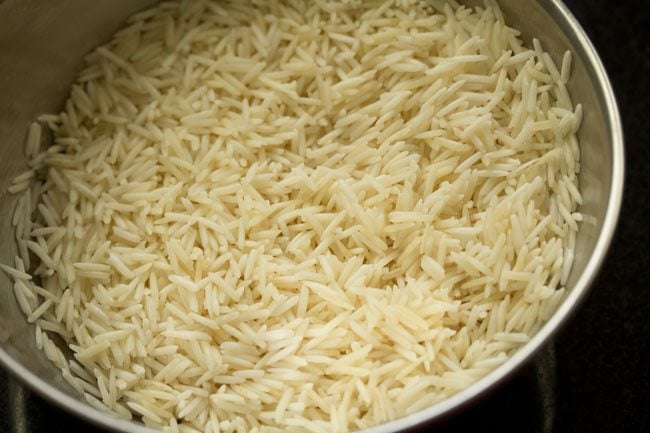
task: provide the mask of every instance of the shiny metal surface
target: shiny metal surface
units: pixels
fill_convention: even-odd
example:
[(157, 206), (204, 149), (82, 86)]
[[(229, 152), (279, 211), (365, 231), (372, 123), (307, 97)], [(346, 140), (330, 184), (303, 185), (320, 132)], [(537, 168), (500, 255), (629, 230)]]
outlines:
[[(500, 4), (511, 25), (522, 30), (525, 41), (537, 36), (558, 63), (566, 48), (574, 53), (573, 75), (568, 85), (574, 101), (583, 103), (584, 117), (579, 136), (582, 156), (581, 161), (580, 188), (585, 202), (579, 211), (588, 216), (582, 225), (577, 239), (575, 263), (568, 283), (569, 292), (558, 310), (530, 341), (500, 367), (467, 389), (434, 406), (404, 418), (367, 430), (372, 433), (402, 431), (421, 423), (437, 419), (456, 410), (505, 379), (543, 346), (564, 323), (581, 302), (599, 270), (614, 233), (622, 199), (623, 177), (623, 135), (615, 98), (601, 62), (583, 30), (563, 4), (556, 0), (523, 1), (519, 0), (501, 0)], [(11, 262), (16, 251), (10, 221), (16, 198), (5, 192), (10, 180), (25, 167), (22, 145), (29, 121), (44, 112), (58, 111), (86, 52), (109, 37), (130, 14), (156, 2), (152, 0), (69, 0), (62, 2), (39, 0), (0, 0), (0, 203), (0, 262)], [(111, 430), (133, 433), (153, 432), (139, 424), (116, 419), (89, 406), (63, 381), (59, 373), (35, 346), (33, 329), (27, 323), (15, 301), (11, 283), (4, 273), (0, 273), (0, 363), (34, 391), (79, 416)]]

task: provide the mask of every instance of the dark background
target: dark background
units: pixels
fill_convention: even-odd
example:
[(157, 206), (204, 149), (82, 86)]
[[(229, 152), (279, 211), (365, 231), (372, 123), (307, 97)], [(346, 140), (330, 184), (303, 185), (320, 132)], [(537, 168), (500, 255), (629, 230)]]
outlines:
[(650, 244), (650, 202), (647, 197), (650, 186), (650, 154), (647, 148), (650, 135), (650, 90), (648, 84), (650, 73), (650, 2), (630, 0), (565, 0), (568, 6), (582, 24), (600, 54), (610, 77), (618, 100), (624, 127), (626, 146), (626, 180), (623, 207), (616, 238), (600, 277), (583, 307), (557, 339), (558, 377), (557, 401), (558, 405), (556, 432), (650, 432), (650, 255), (648, 251)]
[[(601, 56), (610, 77), (617, 96), (625, 130), (626, 148), (626, 188), (621, 218), (614, 244), (603, 269), (587, 300), (580, 310), (560, 333), (555, 342), (556, 368), (556, 384), (545, 412), (539, 408), (550, 397), (539, 390), (539, 363), (527, 367), (499, 390), (473, 407), (450, 418), (445, 424), (429, 427), (424, 431), (447, 432), (462, 432), (470, 429), (479, 431), (564, 433), (599, 432), (650, 432), (650, 261), (647, 249), (650, 245), (650, 202), (647, 196), (650, 186), (650, 153), (646, 148), (650, 143), (650, 90), (648, 84), (650, 77), (650, 2), (646, 0), (564, 0), (586, 30)], [(95, 432), (94, 428), (82, 424), (30, 394), (18, 395), (8, 389), (6, 375), (0, 370), (0, 432), (54, 433), (76, 431)], [(11, 409), (25, 397), (28, 425), (16, 431), (11, 419)], [(553, 414), (553, 424), (543, 422), (544, 412)]]

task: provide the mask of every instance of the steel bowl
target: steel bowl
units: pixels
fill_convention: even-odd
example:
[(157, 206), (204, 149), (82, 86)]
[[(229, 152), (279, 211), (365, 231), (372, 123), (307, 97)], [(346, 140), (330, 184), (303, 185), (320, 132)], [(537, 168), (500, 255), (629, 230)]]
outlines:
[[(579, 137), (581, 152), (580, 188), (584, 201), (579, 210), (585, 217), (577, 237), (574, 265), (567, 285), (568, 292), (558, 309), (530, 340), (499, 367), (466, 389), (427, 409), (367, 430), (374, 433), (403, 431), (426, 422), (433, 422), (466, 405), (504, 381), (546, 344), (576, 310), (588, 292), (602, 264), (614, 233), (621, 204), (624, 173), (623, 133), (616, 102), (609, 80), (596, 51), (578, 22), (560, 0), (500, 0), (500, 5), (510, 25), (519, 29), (526, 43), (537, 37), (558, 64), (566, 49), (574, 54), (573, 71), (568, 87), (574, 101), (583, 103), (584, 115)], [(11, 217), (16, 199), (5, 192), (12, 178), (27, 167), (22, 147), (29, 122), (42, 113), (59, 111), (87, 52), (110, 37), (132, 13), (154, 4), (156, 0), (69, 0), (62, 2), (39, 0), (0, 0), (0, 203), (0, 239), (2, 243), (0, 262), (11, 263), (16, 253)], [(11, 282), (4, 273), (0, 273), (0, 364), (31, 389), (51, 402), (84, 419), (109, 430), (136, 433), (154, 432), (141, 424), (120, 419), (91, 407), (63, 379), (60, 373), (36, 346), (33, 327), (27, 322), (14, 297)]]

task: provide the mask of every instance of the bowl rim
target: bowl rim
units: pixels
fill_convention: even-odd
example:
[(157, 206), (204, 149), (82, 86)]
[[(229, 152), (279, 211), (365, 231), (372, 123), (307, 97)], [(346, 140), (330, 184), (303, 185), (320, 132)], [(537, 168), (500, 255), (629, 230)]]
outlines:
[[(530, 340), (498, 367), (465, 389), (434, 405), (414, 413), (358, 432), (363, 433), (378, 433), (401, 432), (428, 422), (439, 421), (492, 390), (504, 382), (523, 366), (567, 323), (579, 304), (583, 302), (602, 266), (614, 236), (622, 204), (624, 180), (624, 140), (623, 129), (617, 102), (603, 63), (583, 28), (561, 0), (538, 0), (540, 4), (562, 29), (573, 44), (573, 49), (583, 60), (588, 74), (599, 91), (600, 102), (604, 107), (612, 151), (610, 193), (602, 226), (592, 254), (574, 286), (551, 317)], [(133, 433), (155, 433), (160, 431), (99, 410), (48, 383), (18, 362), (0, 344), (0, 363), (11, 375), (47, 401), (92, 424), (114, 431)]]

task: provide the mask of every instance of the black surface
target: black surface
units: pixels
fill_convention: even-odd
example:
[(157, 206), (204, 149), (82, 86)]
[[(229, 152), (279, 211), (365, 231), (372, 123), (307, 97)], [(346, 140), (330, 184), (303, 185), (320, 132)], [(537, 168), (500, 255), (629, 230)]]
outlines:
[(626, 188), (620, 224), (612, 249), (596, 285), (580, 311), (559, 337), (557, 343), (558, 369), (558, 432), (650, 432), (650, 355), (649, 345), (650, 335), (650, 236), (650, 202), (647, 197), (650, 186), (650, 153), (647, 148), (650, 135), (650, 90), (647, 82), (650, 76), (650, 1), (566, 0), (567, 4), (582, 24), (598, 50), (613, 83), (624, 125), (626, 144)]
[[(626, 190), (621, 221), (613, 247), (602, 272), (588, 299), (579, 312), (557, 338), (557, 384), (553, 400), (556, 406), (553, 433), (607, 432), (650, 432), (650, 351), (648, 347), (650, 338), (650, 232), (648, 228), (650, 207), (647, 194), (650, 189), (650, 133), (650, 90), (647, 83), (650, 78), (650, 1), (566, 0), (567, 4), (586, 30), (600, 54), (612, 81), (619, 102), (626, 135)], [(498, 431), (502, 433), (543, 431), (543, 413), (536, 367), (530, 365), (489, 398), (451, 418), (444, 425), (428, 429), (437, 433), (458, 432), (474, 429), (484, 432)], [(44, 403), (37, 397), (27, 393), (29, 433), (53, 433), (75, 431), (74, 426), (85, 432), (98, 431)], [(7, 401), (5, 374), (0, 371), (0, 432), (10, 431), (9, 407), (15, 402)]]

